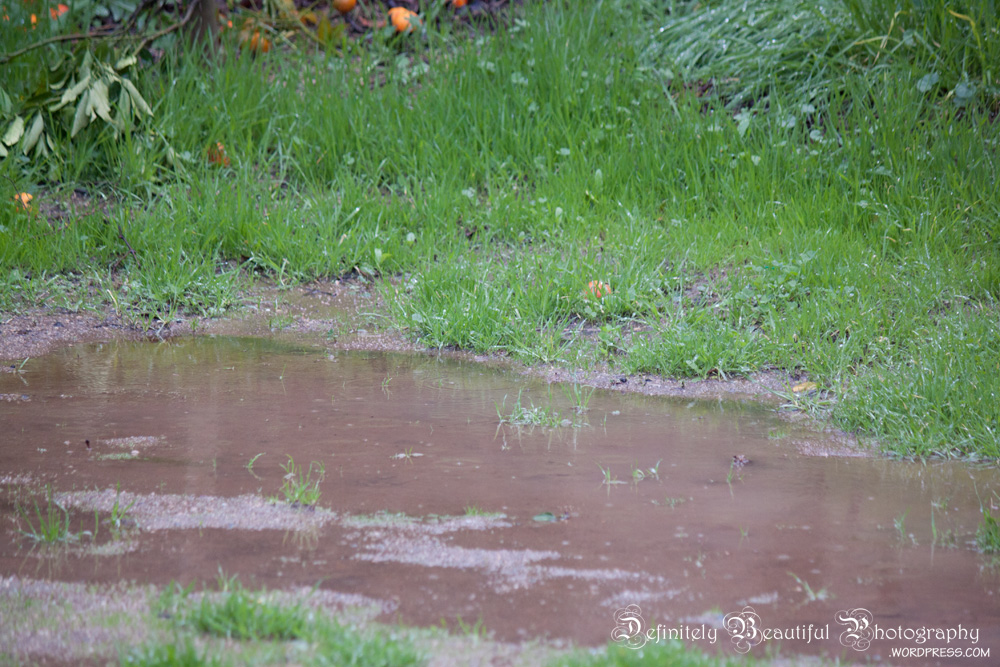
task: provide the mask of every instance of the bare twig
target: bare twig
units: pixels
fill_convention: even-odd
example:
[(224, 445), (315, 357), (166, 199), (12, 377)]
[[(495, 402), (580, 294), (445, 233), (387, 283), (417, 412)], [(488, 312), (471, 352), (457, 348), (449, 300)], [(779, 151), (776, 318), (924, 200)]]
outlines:
[(13, 59), (38, 48), (51, 44), (60, 42), (107, 37), (114, 35), (116, 31), (109, 28), (107, 29), (97, 30), (86, 33), (78, 33), (54, 36), (29, 45), (10, 53), (4, 54), (0, 57), (0, 64), (6, 63)]
[[(122, 224), (119, 221), (118, 226), (118, 237), (126, 246), (129, 252), (133, 257), (137, 264), (142, 264), (137, 253), (126, 238)], [(115, 268), (122, 263), (124, 257), (120, 257), (115, 263), (112, 268)]]
[[(54, 36), (26, 46), (10, 53), (0, 55), (0, 64), (4, 64), (31, 51), (51, 44), (68, 41), (111, 38), (122, 36), (134, 26), (141, 12), (142, 12), (160, 0), (144, 0), (126, 22), (117, 26), (111, 26), (86, 33), (78, 33)], [(199, 4), (197, 0), (193, 0), (181, 20), (154, 33), (143, 38), (135, 52), (141, 51), (149, 43), (186, 25), (192, 17), (195, 8)]]
[(186, 12), (180, 21), (150, 35), (141, 40), (136, 50), (136, 54), (147, 46), (146, 45), (159, 38), (182, 27), (188, 23), (192, 17), (196, 8), (199, 4), (197, 0), (193, 0), (190, 4)]

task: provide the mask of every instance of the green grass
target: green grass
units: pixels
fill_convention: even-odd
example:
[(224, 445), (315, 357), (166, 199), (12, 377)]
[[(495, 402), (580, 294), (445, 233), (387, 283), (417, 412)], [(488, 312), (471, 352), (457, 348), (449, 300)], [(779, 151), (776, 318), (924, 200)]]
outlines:
[(151, 644), (147, 646), (135, 647), (121, 652), (119, 663), (124, 667), (221, 667), (226, 664), (220, 657), (209, 655), (207, 650), (199, 651), (190, 637), (189, 637), (175, 643), (169, 643)]
[[(27, 190), (42, 207), (66, 202), (77, 186), (108, 208), (45, 218), (0, 205), (0, 308), (9, 313), (39, 302), (72, 309), (109, 305), (136, 327), (155, 329), (177, 315), (216, 315), (234, 307), (241, 284), (258, 275), (286, 285), (310, 279), (352, 276), (378, 286), (394, 326), (429, 347), (465, 349), (584, 369), (607, 363), (615, 372), (726, 379), (775, 368), (808, 375), (822, 399), (802, 406), (902, 457), (1000, 458), (1000, 331), (996, 326), (1000, 280), (995, 110), (1000, 103), (997, 10), (993, 0), (942, 2), (876, 0), (682, 3), (609, 0), (580, 7), (561, 2), (529, 3), (495, 32), (469, 37), (449, 20), (428, 24), (428, 39), (352, 41), (348, 59), (304, 49), (206, 62), (174, 55), (137, 69), (136, 84), (155, 115), (118, 136), (94, 123), (71, 141), (54, 130), (60, 148), (50, 160), (10, 157), (0, 162), (0, 201)], [(10, 63), (4, 88), (14, 111), (60, 51), (37, 50)], [(230, 167), (209, 166), (204, 152), (218, 141), (226, 145)], [(586, 287), (591, 280), (610, 284), (613, 292), (598, 299)], [(17, 31), (8, 49), (34, 38)]]
[(285, 472), (281, 489), (285, 502), (293, 506), (312, 506), (316, 504), (321, 496), (320, 485), (325, 477), (325, 468), (321, 462), (311, 461), (307, 469), (294, 463), (294, 459), (288, 454), (288, 461), (280, 466)]
[(685, 647), (681, 641), (671, 640), (663, 642), (652, 643), (635, 650), (610, 643), (603, 651), (587, 653), (582, 652), (559, 658), (548, 663), (549, 667), (651, 667), (663, 665), (670, 665), (680, 667), (726, 667), (732, 665), (754, 663), (753, 657), (714, 657), (696, 649)]
[(70, 530), (70, 519), (68, 511), (54, 499), (52, 487), (48, 484), (45, 495), (46, 497), (44, 511), (35, 500), (33, 504), (34, 513), (17, 503), (18, 523), (24, 522), (26, 528), (18, 528), (21, 534), (38, 544), (52, 545), (69, 543), (78, 541), (82, 533), (75, 533)]
[(279, 605), (266, 601), (266, 592), (256, 592), (245, 589), (235, 577), (229, 579), (220, 577), (220, 598), (205, 593), (197, 603), (190, 602), (188, 590), (168, 589), (160, 598), (160, 609), (172, 614), (178, 625), (204, 634), (238, 640), (283, 640), (300, 639), (305, 636), (309, 627), (309, 615), (306, 609), (300, 605)]
[[(168, 618), (175, 631), (182, 633), (172, 642), (161, 643), (135, 649), (121, 661), (126, 665), (157, 665), (161, 664), (210, 665), (223, 664), (222, 658), (206, 649), (199, 653), (192, 642), (194, 636), (238, 641), (237, 651), (264, 653), (277, 642), (290, 643), (287, 650), (294, 652), (296, 664), (319, 666), (333, 665), (383, 666), (424, 665), (424, 661), (409, 640), (396, 637), (388, 630), (363, 631), (341, 625), (299, 602), (282, 604), (273, 601), (267, 591), (253, 591), (245, 588), (235, 576), (228, 578), (220, 575), (218, 594), (204, 593), (198, 601), (191, 597), (192, 587), (183, 589), (177, 583), (163, 591), (153, 608), (158, 616)], [(230, 656), (231, 643), (218, 646)], [(291, 659), (286, 651), (282, 660)]]
[(496, 403), (495, 406), (500, 424), (510, 424), (516, 426), (541, 426), (552, 428), (559, 426), (563, 421), (557, 411), (550, 407), (532, 405), (527, 408), (522, 402), (522, 392), (519, 391), (517, 398), (511, 407), (510, 412), (507, 412), (506, 405), (507, 396), (505, 396), (501, 403)]
[[(989, 507), (981, 502), (982, 521), (977, 529), (976, 538), (977, 545), (982, 552), (986, 554), (1000, 554), (1000, 522), (993, 516)], [(990, 499), (990, 505), (993, 505), (997, 495), (994, 492), (994, 497)]]

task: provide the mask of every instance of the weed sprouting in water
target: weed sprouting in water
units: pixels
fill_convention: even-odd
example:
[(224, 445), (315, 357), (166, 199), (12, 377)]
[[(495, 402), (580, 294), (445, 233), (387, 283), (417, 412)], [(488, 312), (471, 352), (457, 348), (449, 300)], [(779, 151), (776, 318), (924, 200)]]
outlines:
[(633, 464), (632, 471), (632, 480), (634, 484), (637, 484), (645, 478), (645, 473), (642, 469), (637, 467)]
[(734, 477), (739, 479), (736, 473), (736, 463), (731, 463), (729, 471), (726, 478), (727, 484), (731, 486)]
[(68, 512), (62, 505), (55, 501), (51, 485), (46, 485), (46, 507), (44, 513), (35, 500), (34, 505), (34, 514), (38, 521), (37, 525), (32, 521), (31, 516), (26, 508), (16, 505), (17, 512), (20, 517), (27, 525), (27, 530), (20, 529), (19, 532), (37, 543), (52, 544), (74, 542), (78, 540), (80, 535), (70, 531), (70, 521)]
[(603, 476), (602, 485), (610, 486), (616, 484), (623, 484), (626, 483), (619, 480), (613, 476), (611, 471), (610, 466), (606, 468), (598, 463), (598, 466), (601, 471)]
[(245, 466), (249, 473), (256, 478), (259, 479), (261, 478), (253, 471), (253, 467), (255, 463), (260, 457), (264, 455), (264, 451), (251, 458), (249, 462)]
[(1000, 524), (984, 507), (983, 512), (983, 521), (977, 530), (976, 537), (977, 544), (979, 548), (983, 553), (992, 554), (1000, 553)]
[(529, 408), (525, 408), (521, 400), (523, 390), (518, 392), (518, 397), (509, 414), (503, 413), (507, 397), (505, 396), (502, 403), (495, 405), (501, 425), (506, 423), (518, 426), (543, 426), (553, 428), (561, 424), (559, 413), (551, 408), (533, 405)]
[[(311, 506), (315, 505), (321, 494), (319, 487), (325, 476), (325, 467), (321, 462), (311, 461), (307, 470), (296, 464), (292, 456), (288, 455), (288, 461), (280, 467), (286, 472), (281, 489), (287, 503), (293, 506)], [(312, 479), (315, 472), (316, 478)]]
[(635, 485), (648, 478), (659, 480), (659, 468), (662, 462), (661, 458), (655, 466), (645, 469), (633, 465), (632, 470), (632, 480)]
[(128, 505), (122, 506), (121, 497), (120, 482), (116, 486), (116, 495), (111, 510), (111, 515), (108, 520), (114, 540), (120, 537), (124, 522), (127, 520), (127, 514), (135, 504), (136, 499), (133, 499)]
[(825, 587), (815, 592), (808, 583), (790, 571), (787, 573), (799, 584), (800, 588), (806, 595), (806, 602), (824, 601), (832, 598), (833, 596)]
[(604, 478), (602, 484), (609, 485), (615, 481), (611, 474), (610, 467), (606, 468), (598, 464), (598, 466), (602, 473)]
[(492, 512), (482, 508), (474, 504), (464, 507), (464, 515), (468, 517), (500, 518), (504, 518), (505, 514), (501, 512)]
[(905, 520), (909, 510), (907, 509), (900, 515), (894, 518), (893, 523), (894, 527), (898, 534), (901, 542), (906, 540)]
[[(487, 633), (483, 619), (480, 616), (474, 624), (470, 625), (464, 621), (461, 615), (456, 617), (456, 623), (460, 631), (467, 636), (477, 639), (487, 639)], [(442, 624), (447, 627), (445, 623)]]
[(653, 504), (659, 506), (665, 506), (669, 507), (673, 510), (677, 505), (685, 503), (687, 499), (682, 497), (673, 497), (667, 496), (662, 502), (655, 500), (652, 501)]
[(589, 403), (595, 390), (595, 387), (587, 387), (574, 383), (572, 386), (563, 390), (567, 397), (573, 403), (573, 410), (578, 414), (583, 414), (589, 410)]
[(979, 526), (976, 533), (976, 539), (977, 545), (982, 552), (986, 554), (1000, 554), (1000, 523), (997, 519), (993, 517), (990, 511), (984, 503), (981, 503), (982, 521)]

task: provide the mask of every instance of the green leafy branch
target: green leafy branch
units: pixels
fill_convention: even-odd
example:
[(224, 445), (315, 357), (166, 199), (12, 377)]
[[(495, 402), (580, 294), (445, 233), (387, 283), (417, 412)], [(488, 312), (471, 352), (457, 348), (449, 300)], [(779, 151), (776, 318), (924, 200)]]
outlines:
[[(127, 75), (136, 66), (138, 59), (133, 55), (122, 56), (113, 64), (96, 60), (89, 49), (79, 53), (64, 59), (43, 76), (35, 92), (8, 124), (0, 140), (0, 157), (5, 157), (17, 144), (24, 155), (34, 154), (35, 158), (43, 158), (57, 150), (57, 128), (70, 124), (69, 135), (70, 139), (99, 118), (113, 128), (116, 135), (130, 127), (133, 119), (140, 120), (153, 115), (152, 109)], [(12, 111), (10, 98), (0, 91), (0, 116), (9, 117)]]

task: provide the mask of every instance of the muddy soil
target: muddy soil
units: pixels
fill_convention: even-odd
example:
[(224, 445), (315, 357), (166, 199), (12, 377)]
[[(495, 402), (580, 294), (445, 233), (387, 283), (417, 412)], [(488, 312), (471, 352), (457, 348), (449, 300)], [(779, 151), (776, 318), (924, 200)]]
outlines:
[[(430, 353), (445, 358), (475, 361), (491, 367), (508, 368), (553, 382), (575, 382), (622, 392), (704, 399), (721, 398), (755, 400), (774, 404), (780, 400), (775, 392), (784, 392), (805, 379), (802, 375), (774, 371), (757, 373), (748, 378), (679, 380), (648, 374), (630, 376), (615, 372), (604, 363), (586, 371), (543, 365), (526, 366), (501, 355), (479, 355), (457, 350), (426, 350), (386, 325), (385, 305), (371, 287), (356, 281), (337, 281), (284, 288), (262, 285), (244, 291), (240, 309), (227, 318), (184, 318), (159, 324), (146, 332), (131, 326), (110, 310), (72, 313), (53, 309), (37, 309), (25, 314), (0, 313), (0, 372), (14, 372), (25, 359), (79, 343), (146, 340), (161, 341), (178, 337), (206, 335), (261, 336), (294, 342), (321, 339), (330, 350), (362, 350)], [(838, 433), (845, 447), (838, 448), (842, 453), (858, 444), (848, 433)]]

